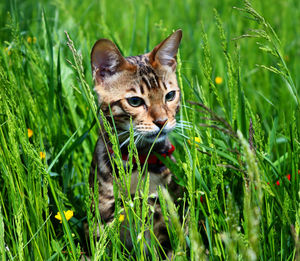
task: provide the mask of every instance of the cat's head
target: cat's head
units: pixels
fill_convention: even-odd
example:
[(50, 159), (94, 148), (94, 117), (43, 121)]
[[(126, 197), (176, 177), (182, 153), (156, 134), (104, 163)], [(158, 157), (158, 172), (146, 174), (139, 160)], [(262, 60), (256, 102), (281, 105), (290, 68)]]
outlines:
[(163, 129), (157, 141), (161, 141), (166, 138), (166, 134), (175, 128), (176, 124), (175, 116), (180, 106), (180, 91), (176, 77), (176, 57), (178, 49), (182, 36), (182, 31), (179, 29), (159, 44), (150, 52), (139, 56), (123, 57), (116, 45), (108, 39), (101, 39), (97, 41), (92, 49), (91, 56), (91, 63), (95, 86), (101, 108), (108, 117), (110, 116), (109, 105), (110, 105), (115, 124), (118, 130), (126, 132), (130, 127), (130, 118), (131, 116), (135, 135), (145, 142), (152, 143), (155, 139), (159, 132)]

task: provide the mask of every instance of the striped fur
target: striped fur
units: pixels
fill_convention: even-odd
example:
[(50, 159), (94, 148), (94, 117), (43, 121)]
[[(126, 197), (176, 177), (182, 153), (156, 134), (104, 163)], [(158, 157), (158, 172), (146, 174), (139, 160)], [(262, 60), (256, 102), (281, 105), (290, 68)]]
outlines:
[[(112, 112), (119, 137), (122, 152), (127, 150), (130, 124), (130, 118), (132, 119), (138, 152), (145, 155), (161, 130), (161, 134), (157, 139), (153, 151), (160, 153), (169, 150), (171, 144), (166, 135), (175, 128), (176, 124), (175, 116), (180, 106), (180, 90), (177, 83), (176, 74), (176, 56), (182, 33), (179, 29), (154, 48), (152, 52), (137, 56), (123, 57), (118, 49), (111, 41), (104, 39), (98, 40), (92, 50), (91, 59), (94, 81), (100, 107), (109, 121), (111, 120), (109, 106)], [(115, 201), (113, 191), (113, 182), (112, 171), (103, 139), (100, 137), (96, 145), (90, 175), (90, 186), (94, 188), (95, 173), (97, 172), (96, 180), (99, 186), (99, 211), (104, 222), (109, 223), (114, 219)], [(150, 176), (150, 193), (157, 195), (157, 186), (170, 186), (175, 190), (176, 185), (172, 180), (172, 173), (163, 165), (149, 165), (148, 169)], [(159, 204), (156, 199), (154, 219), (154, 233), (166, 250), (170, 250), (170, 244), (166, 228)], [(135, 195), (138, 178), (138, 173), (135, 165), (131, 177), (131, 184), (130, 193)], [(132, 99), (142, 101), (138, 106), (134, 106)], [(110, 143), (105, 134), (105, 142)], [(125, 244), (130, 247), (130, 240)]]

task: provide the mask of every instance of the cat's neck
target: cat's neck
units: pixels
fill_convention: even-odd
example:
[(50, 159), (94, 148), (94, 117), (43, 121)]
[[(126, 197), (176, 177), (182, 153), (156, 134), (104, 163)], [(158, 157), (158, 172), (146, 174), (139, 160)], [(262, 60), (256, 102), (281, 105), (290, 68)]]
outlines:
[[(136, 144), (137, 150), (139, 155), (146, 155), (149, 153), (151, 146), (152, 148), (151, 153), (152, 152), (155, 152), (161, 154), (166, 152), (170, 150), (172, 146), (172, 145), (168, 137), (165, 138), (165, 139), (159, 142), (156, 142), (152, 147), (152, 143), (147, 143), (145, 142)], [(119, 137), (119, 143), (122, 147), (121, 148), (121, 153), (123, 154), (127, 154), (128, 152), (129, 141), (124, 144), (122, 143), (125, 142), (128, 138), (128, 136), (124, 137)], [(106, 132), (104, 136), (105, 137), (105, 141), (110, 147), (111, 145), (111, 141), (110, 143), (108, 135)]]
[[(169, 139), (170, 138), (167, 138), (160, 142), (156, 142), (153, 147), (151, 152), (156, 152), (160, 154), (164, 153), (170, 150), (170, 149), (172, 145)], [(146, 143), (148, 144), (143, 144), (140, 148), (138, 145), (137, 149), (139, 154), (142, 155), (146, 155), (148, 154), (150, 149), (152, 145), (151, 143)]]

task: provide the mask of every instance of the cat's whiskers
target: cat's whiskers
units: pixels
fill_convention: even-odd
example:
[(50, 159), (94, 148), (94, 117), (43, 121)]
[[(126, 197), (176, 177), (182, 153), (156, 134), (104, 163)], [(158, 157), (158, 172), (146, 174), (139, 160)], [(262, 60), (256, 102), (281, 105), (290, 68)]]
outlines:
[(191, 122), (187, 121), (179, 120), (178, 122), (177, 120), (177, 125), (191, 126), (193, 125)]
[(137, 147), (139, 142), (142, 140), (143, 136), (143, 135), (139, 133), (137, 139), (135, 141), (135, 146)]
[(190, 109), (192, 109), (191, 106), (188, 106), (183, 104), (180, 106)]
[(188, 125), (177, 124), (175, 127), (175, 129), (185, 129), (189, 130), (193, 127), (192, 126)]
[(190, 121), (180, 120), (179, 119), (178, 123), (190, 124), (191, 126), (192, 123)]
[(180, 131), (175, 129), (174, 131), (177, 135), (178, 134), (186, 139), (191, 139), (189, 137), (185, 135)]
[[(120, 149), (127, 143), (129, 143), (130, 139), (130, 135), (124, 142), (122, 142), (121, 146), (120, 144)], [(133, 137), (135, 137), (140, 134), (136, 132), (134, 132)]]
[(141, 135), (141, 138), (139, 142), (141, 146), (143, 146), (145, 142), (145, 135)]
[(177, 122), (177, 125), (188, 126), (194, 126), (191, 124), (187, 123), (183, 123), (179, 122), (178, 124)]
[(129, 130), (125, 130), (127, 131), (124, 131), (120, 133), (118, 133), (117, 137), (118, 135), (118, 137), (123, 135), (129, 133)]

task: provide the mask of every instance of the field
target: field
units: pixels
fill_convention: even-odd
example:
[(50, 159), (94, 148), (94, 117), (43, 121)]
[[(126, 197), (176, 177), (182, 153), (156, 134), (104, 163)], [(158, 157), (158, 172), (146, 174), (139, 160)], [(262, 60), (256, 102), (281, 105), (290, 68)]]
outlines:
[[(91, 227), (100, 221), (98, 212), (95, 217), (90, 212), (91, 196), (88, 179), (92, 156), (99, 130), (99, 112), (91, 74), (90, 49), (98, 38), (113, 39), (125, 56), (136, 55), (149, 51), (174, 30), (182, 28), (183, 36), (177, 68), (178, 81), (182, 92), (182, 106), (177, 118), (187, 124), (169, 135), (176, 148), (174, 155), (177, 162), (166, 161), (185, 193), (176, 207), (166, 191), (159, 191), (165, 218), (168, 222), (168, 230), (174, 252), (173, 260), (300, 260), (300, 188), (299, 183), (300, 175), (300, 2), (296, 0), (273, 0), (245, 2), (236, 0), (137, 1), (133, 0), (64, 1), (7, 0), (0, 2), (0, 239), (0, 260), (77, 260), (90, 256), (94, 260), (160, 260), (160, 245), (153, 234), (153, 225), (147, 217), (151, 207), (147, 202), (147, 181), (141, 184), (141, 193), (133, 197), (122, 194), (115, 185), (115, 194), (119, 193), (125, 209), (116, 208), (117, 217), (110, 226), (101, 226), (101, 237), (95, 240), (91, 229), (89, 238), (85, 238), (83, 224), (88, 222)], [(118, 233), (123, 223), (130, 227), (134, 247), (131, 253), (123, 247)], [(115, 165), (127, 178), (130, 174), (130, 168), (123, 170), (116, 158)], [(54, 216), (68, 210), (71, 215), (61, 216), (62, 223)], [(146, 242), (144, 231), (150, 231), (151, 242)], [(147, 255), (144, 247), (148, 244)]]

